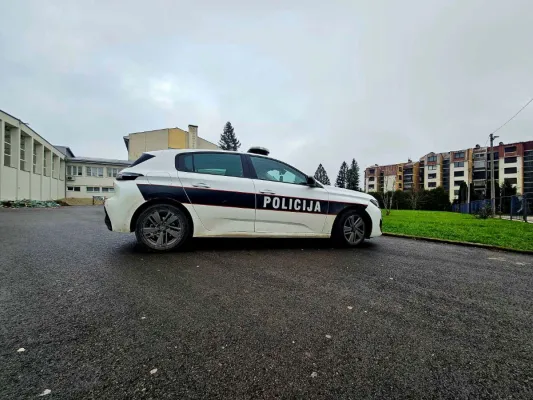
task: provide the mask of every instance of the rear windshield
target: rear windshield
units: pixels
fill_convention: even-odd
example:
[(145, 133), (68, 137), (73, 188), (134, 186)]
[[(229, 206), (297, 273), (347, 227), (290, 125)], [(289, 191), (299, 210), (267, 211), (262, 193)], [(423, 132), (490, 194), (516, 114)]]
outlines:
[(137, 160), (133, 162), (130, 166), (131, 167), (138, 165), (150, 159), (155, 157), (154, 155), (143, 153)]

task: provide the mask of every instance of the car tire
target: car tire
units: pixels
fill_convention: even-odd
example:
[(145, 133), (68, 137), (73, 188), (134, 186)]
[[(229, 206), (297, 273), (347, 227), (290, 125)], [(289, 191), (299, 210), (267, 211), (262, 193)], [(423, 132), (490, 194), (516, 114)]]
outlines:
[(157, 204), (149, 207), (140, 214), (136, 222), (135, 234), (138, 241), (145, 249), (156, 252), (165, 252), (177, 249), (183, 245), (190, 236), (191, 228), (189, 221), (185, 213), (177, 207), (167, 204)]
[(343, 214), (338, 220), (332, 232), (332, 238), (337, 245), (341, 247), (356, 247), (360, 245), (364, 242), (366, 235), (366, 223), (364, 218), (360, 214), (360, 213), (354, 210), (355, 211), (349, 211)]

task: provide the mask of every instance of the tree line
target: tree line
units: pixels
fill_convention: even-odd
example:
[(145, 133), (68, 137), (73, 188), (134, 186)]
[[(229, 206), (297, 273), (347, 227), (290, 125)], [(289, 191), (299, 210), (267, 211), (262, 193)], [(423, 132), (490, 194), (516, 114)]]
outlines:
[[(352, 159), (350, 167), (344, 160), (341, 165), (335, 182), (335, 186), (340, 188), (344, 188), (352, 190), (360, 190), (360, 169), (356, 160)], [(314, 175), (315, 179), (322, 183), (326, 185), (330, 185), (331, 183), (326, 171), (321, 163), (319, 165)]]

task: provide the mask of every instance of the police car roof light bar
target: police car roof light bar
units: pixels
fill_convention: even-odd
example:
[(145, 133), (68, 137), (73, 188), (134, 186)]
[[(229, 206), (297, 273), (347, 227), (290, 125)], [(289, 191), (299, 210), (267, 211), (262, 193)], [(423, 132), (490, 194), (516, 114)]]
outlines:
[(258, 154), (266, 156), (268, 156), (270, 152), (269, 150), (263, 147), (256, 146), (252, 146), (248, 151), (248, 153)]

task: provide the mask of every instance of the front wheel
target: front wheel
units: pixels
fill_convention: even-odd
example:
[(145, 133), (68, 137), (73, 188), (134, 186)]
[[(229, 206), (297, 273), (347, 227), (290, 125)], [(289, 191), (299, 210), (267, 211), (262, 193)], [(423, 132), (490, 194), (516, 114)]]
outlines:
[(364, 220), (357, 211), (349, 211), (339, 219), (334, 229), (333, 238), (336, 243), (344, 247), (355, 247), (360, 245), (365, 239), (366, 225)]
[(166, 204), (158, 204), (149, 207), (143, 211), (137, 220), (135, 232), (138, 242), (150, 250), (161, 252), (169, 251), (177, 248), (183, 245), (189, 236), (190, 228), (188, 220), (184, 212), (174, 206)]

